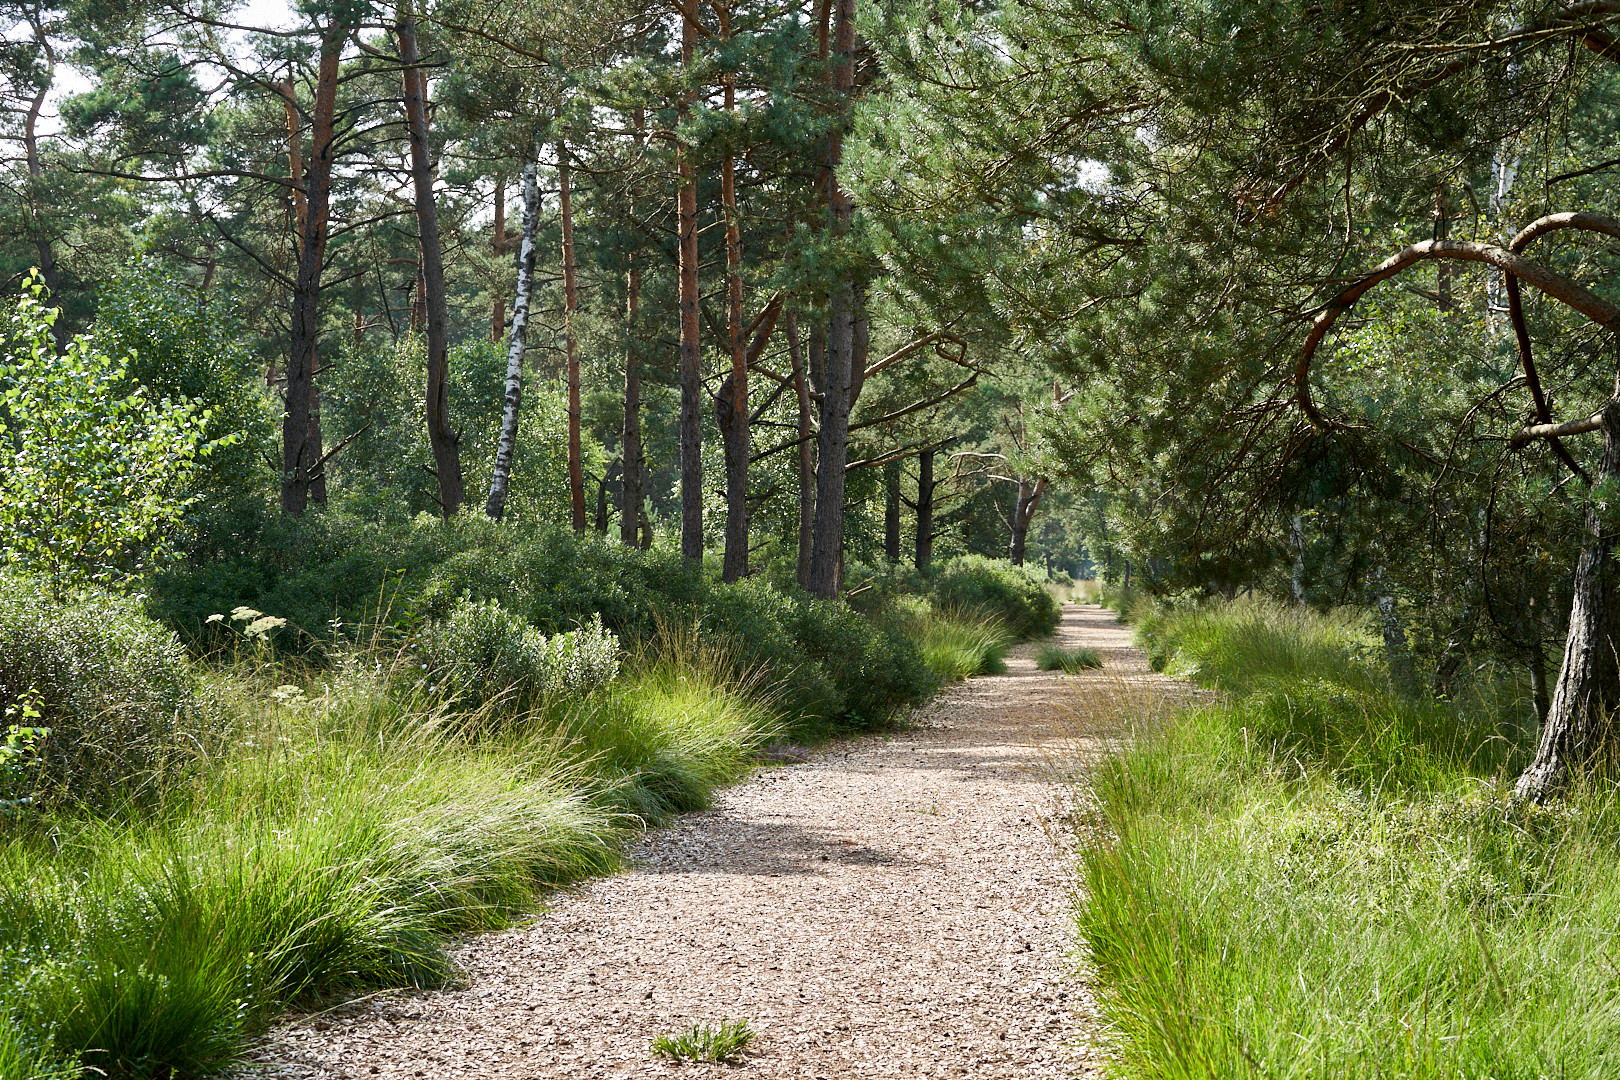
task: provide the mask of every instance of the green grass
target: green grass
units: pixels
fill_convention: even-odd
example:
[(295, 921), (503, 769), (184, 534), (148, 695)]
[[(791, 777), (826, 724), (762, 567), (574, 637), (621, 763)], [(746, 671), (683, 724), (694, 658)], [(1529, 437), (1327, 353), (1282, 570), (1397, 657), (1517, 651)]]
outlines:
[(1507, 796), (1527, 746), (1512, 694), (1487, 686), (1463, 708), (1393, 694), (1351, 614), (1317, 616), (1254, 604), (1147, 616), (1149, 642), (1169, 667), (1234, 691), (1141, 734), (1094, 775), (1098, 838), (1082, 852), (1086, 888), (1078, 922), (1100, 977), (1100, 1003), (1115, 1029), (1115, 1072), (1122, 1077), (1210, 1078), (1443, 1077), (1604, 1077), (1620, 1074), (1620, 979), (1616, 979), (1614, 928), (1620, 921), (1620, 798), (1611, 786), (1589, 785), (1559, 806), (1524, 806)]
[(0, 1077), (23, 1079), (69, 1063), (113, 1076), (162, 1077), (215, 1073), (237, 1059), (247, 1039), (287, 1004), (385, 987), (442, 985), (453, 973), (442, 945), (449, 934), (499, 927), (532, 908), (538, 891), (613, 869), (630, 831), (704, 804), (715, 787), (738, 777), (777, 728), (771, 709), (710, 658), (666, 653), (640, 658), (620, 681), (580, 703), (550, 703), (521, 716), (452, 713), (385, 673), (333, 679), (277, 702), (270, 692), (282, 673), (221, 677), (216, 687), (238, 724), (223, 758), (200, 763), (186, 783), (165, 792), (157, 809), (109, 815), (63, 813), (10, 822), (0, 848), (0, 1006), (9, 1022), (0, 1035)]
[(950, 683), (981, 674), (999, 674), (1005, 672), (1004, 656), (1014, 637), (1005, 621), (996, 615), (970, 610), (940, 610), (925, 600), (909, 598), (898, 605), (906, 635), (916, 644), (926, 664), (940, 682)]
[(1062, 671), (1069, 674), (1074, 674), (1084, 670), (1099, 669), (1104, 665), (1100, 652), (1094, 649), (1081, 649), (1067, 650), (1055, 645), (1046, 645), (1041, 648), (1037, 655), (1037, 665), (1040, 670), (1051, 671)]
[(678, 1033), (656, 1036), (652, 1043), (652, 1053), (679, 1061), (684, 1060), (700, 1062), (727, 1062), (736, 1060), (756, 1036), (747, 1019), (733, 1021), (722, 1020), (716, 1024), (697, 1023)]

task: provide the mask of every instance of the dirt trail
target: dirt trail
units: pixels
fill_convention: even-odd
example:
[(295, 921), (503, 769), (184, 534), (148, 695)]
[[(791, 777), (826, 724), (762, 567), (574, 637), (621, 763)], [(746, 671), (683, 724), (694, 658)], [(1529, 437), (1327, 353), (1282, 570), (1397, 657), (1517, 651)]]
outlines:
[[(720, 795), (714, 808), (644, 837), (630, 871), (553, 897), (546, 912), (522, 928), (470, 938), (455, 953), (468, 978), (465, 990), (385, 997), (277, 1029), (257, 1054), (252, 1074), (290, 1078), (386, 1077), (573, 1078), (668, 1075), (785, 1078), (903, 1077), (1044, 1078), (1093, 1074), (1096, 1060), (1086, 1033), (1085, 981), (1075, 977), (1070, 898), (1072, 862), (1053, 824), (1061, 799), (1047, 764), (1053, 743), (1074, 738), (1072, 702), (1085, 679), (1038, 671), (1029, 645), (1016, 649), (1003, 676), (981, 677), (946, 691), (901, 732), (838, 743), (798, 765), (769, 768)], [(676, 1065), (649, 1055), (653, 1036), (719, 1017), (748, 1018), (760, 1035), (740, 1066)], [(1142, 670), (1128, 633), (1100, 608), (1069, 605), (1058, 633), (1062, 646), (1099, 648), (1113, 671)]]

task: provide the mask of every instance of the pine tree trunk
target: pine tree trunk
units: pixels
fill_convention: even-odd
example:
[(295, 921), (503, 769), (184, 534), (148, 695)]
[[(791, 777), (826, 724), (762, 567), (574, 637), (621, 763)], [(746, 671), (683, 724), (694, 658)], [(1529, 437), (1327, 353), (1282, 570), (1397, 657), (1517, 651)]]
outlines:
[[(726, 516), (722, 579), (729, 582), (745, 577), (748, 571), (749, 537), (749, 512), (747, 501), (750, 446), (748, 374), (744, 338), (740, 232), (735, 197), (735, 160), (729, 153), (722, 160), (722, 199), (726, 220), (725, 234), (728, 275), (727, 324), (731, 365), (728, 389), (730, 422), (722, 427), (726, 468)], [(723, 107), (729, 114), (735, 110), (735, 74), (727, 71), (723, 76)], [(729, 10), (723, 2), (714, 3), (722, 42), (729, 36)]]
[(892, 565), (900, 562), (900, 460), (887, 462), (884, 467), (885, 505), (884, 549), (886, 560)]
[(522, 375), (526, 349), (527, 327), (537, 253), (537, 235), (540, 204), (536, 173), (539, 148), (537, 143), (534, 156), (524, 163), (523, 174), (524, 212), (506, 372), (501, 430), (486, 509), (486, 515), (497, 521), (503, 519), (517, 439), (522, 391)]
[(1046, 481), (1042, 477), (1032, 486), (1027, 479), (1020, 479), (1017, 497), (1010, 520), (1011, 530), (1009, 546), (1009, 559), (1014, 565), (1023, 566), (1028, 529), (1038, 505), (1045, 493)]
[[(629, 256), (627, 275), (625, 377), (621, 442), (624, 465), (620, 504), (620, 539), (623, 544), (632, 548), (637, 546), (643, 509), (644, 494), (642, 481), (644, 466), (640, 419), (641, 400), (637, 316), (639, 307), (642, 271), (633, 252)], [(634, 113), (635, 140), (638, 154), (643, 144), (646, 111), (638, 107)], [(633, 218), (635, 208), (633, 198), (628, 209)]]
[(786, 328), (793, 384), (797, 401), (798, 511), (798, 540), (796, 580), (801, 588), (808, 588), (814, 532), (816, 474), (814, 460), (812, 405), (809, 382), (799, 336), (796, 312), (788, 312)]
[[(696, 185), (688, 153), (677, 140), (676, 157), (679, 190), (677, 212), (679, 254), (678, 306), (680, 321), (679, 354), (680, 380), (679, 448), (680, 454), (681, 553), (687, 560), (701, 560), (703, 553), (703, 473), (701, 457), (701, 366), (699, 332), (699, 298)], [(681, 46), (683, 70), (691, 70), (697, 29), (683, 14)], [(690, 102), (683, 94), (677, 109), (677, 128), (684, 128), (690, 120)]]
[[(492, 248), (498, 266), (505, 249), (506, 223), (506, 178), (503, 173), (496, 178), (494, 201), (494, 216)], [(504, 295), (497, 286), (492, 305), (491, 342), (499, 343), (505, 330)]]
[(918, 494), (916, 505), (915, 569), (926, 575), (930, 572), (932, 559), (934, 494), (936, 484), (933, 477), (935, 449), (926, 449), (919, 453)]
[[(1610, 750), (1614, 735), (1609, 716), (1620, 703), (1620, 664), (1617, 659), (1615, 572), (1613, 568), (1614, 536), (1606, 527), (1601, 505), (1594, 501), (1587, 509), (1585, 523), (1586, 542), (1577, 563), (1565, 654), (1533, 762), (1518, 779), (1515, 792), (1520, 799), (1543, 801), (1565, 789), (1574, 773)], [(1594, 486), (1600, 489), (1620, 476), (1620, 405), (1611, 403), (1604, 412), (1603, 455)]]
[(561, 219), (564, 291), (564, 323), (566, 355), (567, 413), (567, 457), (572, 525), (576, 532), (585, 531), (587, 524), (582, 459), (580, 370), (575, 322), (578, 306), (578, 298), (575, 275), (575, 253), (571, 207), (571, 175), (566, 144), (561, 139), (557, 143), (560, 215)]
[[(28, 203), (40, 275), (51, 299), (60, 305), (58, 268), (51, 239), (43, 229), (44, 204), (43, 193), (43, 166), (38, 147), (37, 124), (48, 94), (54, 83), (55, 50), (42, 24), (34, 21), (33, 26), (35, 40), (45, 61), (45, 76), (24, 115), (24, 155), (29, 178)], [(64, 312), (59, 314), (50, 331), (58, 351), (65, 350), (70, 339), (69, 325)]]
[(422, 283), (425, 303), (427, 368), (425, 413), (442, 514), (448, 519), (457, 513), (465, 495), (459, 452), (459, 437), (451, 427), (448, 412), (448, 314), (441, 246), (433, 187), (434, 171), (430, 154), (426, 100), (426, 80), (420, 68), (414, 20), (407, 9), (402, 8), (397, 26), (405, 89), (404, 97), (417, 221), (421, 248)]
[(337, 80), (345, 30), (334, 25), (322, 41), (312, 112), (312, 147), (304, 178), (306, 211), (290, 308), (290, 341), (285, 383), (282, 470), (280, 501), (284, 513), (301, 516), (310, 501), (325, 503), (322, 438), (315, 380), (319, 331), (319, 291), (329, 215)]
[(637, 547), (644, 497), (642, 479), (644, 465), (640, 421), (640, 372), (637, 354), (636, 325), (641, 283), (641, 270), (632, 254), (627, 275), (627, 323), (628, 327), (621, 441), (624, 464), (620, 504), (620, 541), (628, 547)]
[[(847, 460), (849, 414), (862, 372), (856, 368), (858, 304), (854, 283), (848, 279), (836, 282), (829, 288), (829, 318), (819, 446), (815, 529), (809, 591), (826, 599), (840, 594), (839, 576), (843, 555), (845, 465)], [(853, 86), (855, 0), (835, 0), (833, 39), (832, 90), (839, 98), (847, 98)], [(842, 161), (842, 128), (836, 125), (829, 135), (826, 168), (830, 233), (836, 241), (848, 234), (853, 216), (853, 201), (838, 179)]]

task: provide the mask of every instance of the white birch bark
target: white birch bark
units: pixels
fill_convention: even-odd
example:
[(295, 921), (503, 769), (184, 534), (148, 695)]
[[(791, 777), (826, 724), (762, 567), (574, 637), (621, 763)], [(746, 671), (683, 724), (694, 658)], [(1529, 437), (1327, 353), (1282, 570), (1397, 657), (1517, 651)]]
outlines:
[(510, 335), (501, 431), (486, 509), (487, 516), (500, 521), (504, 514), (516, 444), (522, 388), (522, 374), (526, 348), (527, 326), (536, 254), (539, 200), (536, 172), (539, 147), (537, 142), (534, 154), (524, 163), (523, 174), (524, 211), (519, 261)]

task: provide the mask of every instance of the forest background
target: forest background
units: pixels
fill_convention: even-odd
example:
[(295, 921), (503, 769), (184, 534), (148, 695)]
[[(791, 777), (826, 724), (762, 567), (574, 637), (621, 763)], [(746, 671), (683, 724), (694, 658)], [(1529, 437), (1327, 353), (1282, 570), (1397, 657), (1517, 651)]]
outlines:
[[(607, 865), (617, 813), (650, 819), (699, 802), (769, 740), (878, 724), (946, 679), (987, 669), (1007, 640), (1051, 625), (1041, 577), (1097, 571), (1154, 629), (1240, 595), (1359, 613), (1356, 631), (1287, 676), (1367, 668), (1314, 706), (1287, 704), (1268, 752), (1367, 793), (1336, 744), (1448, 746), (1444, 783), (1490, 780), (1522, 808), (1583, 791), (1607, 774), (1620, 698), (1612, 510), (1620, 471), (1613, 275), (1617, 5), (1601, 2), (1248, 3), (936, 2), (669, 5), (308, 2), (285, 13), (170, 1), (7, 5), (0, 256), (17, 291), (0, 382), (10, 451), (0, 508), (13, 626), (6, 681), (8, 810), (31, 822), (54, 799), (90, 807), (60, 859), (60, 820), (10, 851), (13, 914), (8, 962), (43, 987), (13, 1000), (18, 1062), (73, 1057), (115, 1028), (132, 1034), (96, 1068), (195, 1071), (226, 1060), (272, 1004), (324, 989), (337, 963), (383, 983), (432, 980), (446, 909), (498, 920), (528, 888)], [(266, 940), (185, 920), (210, 904), (101, 893), (113, 879), (173, 881), (170, 846), (96, 831), (157, 815), (199, 853), (237, 850), (199, 821), (285, 822), (288, 813), (173, 747), (256, 746), (277, 724), (306, 724), (289, 745), (352, 750), (316, 803), (391, 775), (357, 731), (448, 731), (461, 741), (431, 742), (447, 769), (488, 769), (520, 829), (538, 828), (532, 782), (585, 815), (573, 854), (543, 866), (467, 836), (422, 823), (449, 786), (365, 818), (383, 833), (420, 824), (419, 867), (465, 840), (468, 894), (381, 930), (362, 904), (350, 945), (282, 940), (273, 978), (244, 973)], [(213, 1001), (160, 1039), (120, 978), (178, 987), (159, 954), (217, 938), (218, 969), (173, 1001)], [(669, 673), (707, 671), (711, 710), (631, 707), (630, 686), (678, 695)], [(121, 655), (159, 657), (84, 698), (70, 672)], [(352, 835), (311, 839), (309, 864), (372, 873)], [(139, 697), (121, 741), (75, 723)], [(404, 863), (373, 902), (382, 909), (420, 885)], [(38, 914), (52, 906), (112, 913), (73, 929)], [(121, 955), (130, 919), (148, 928), (151, 956)], [(171, 635), (217, 662), (201, 684)], [(264, 762), (266, 788), (304, 759)], [(40, 1015), (83, 1018), (45, 1036)], [(61, 965), (29, 960), (48, 937)], [(585, 761), (613, 766), (579, 786)]]

